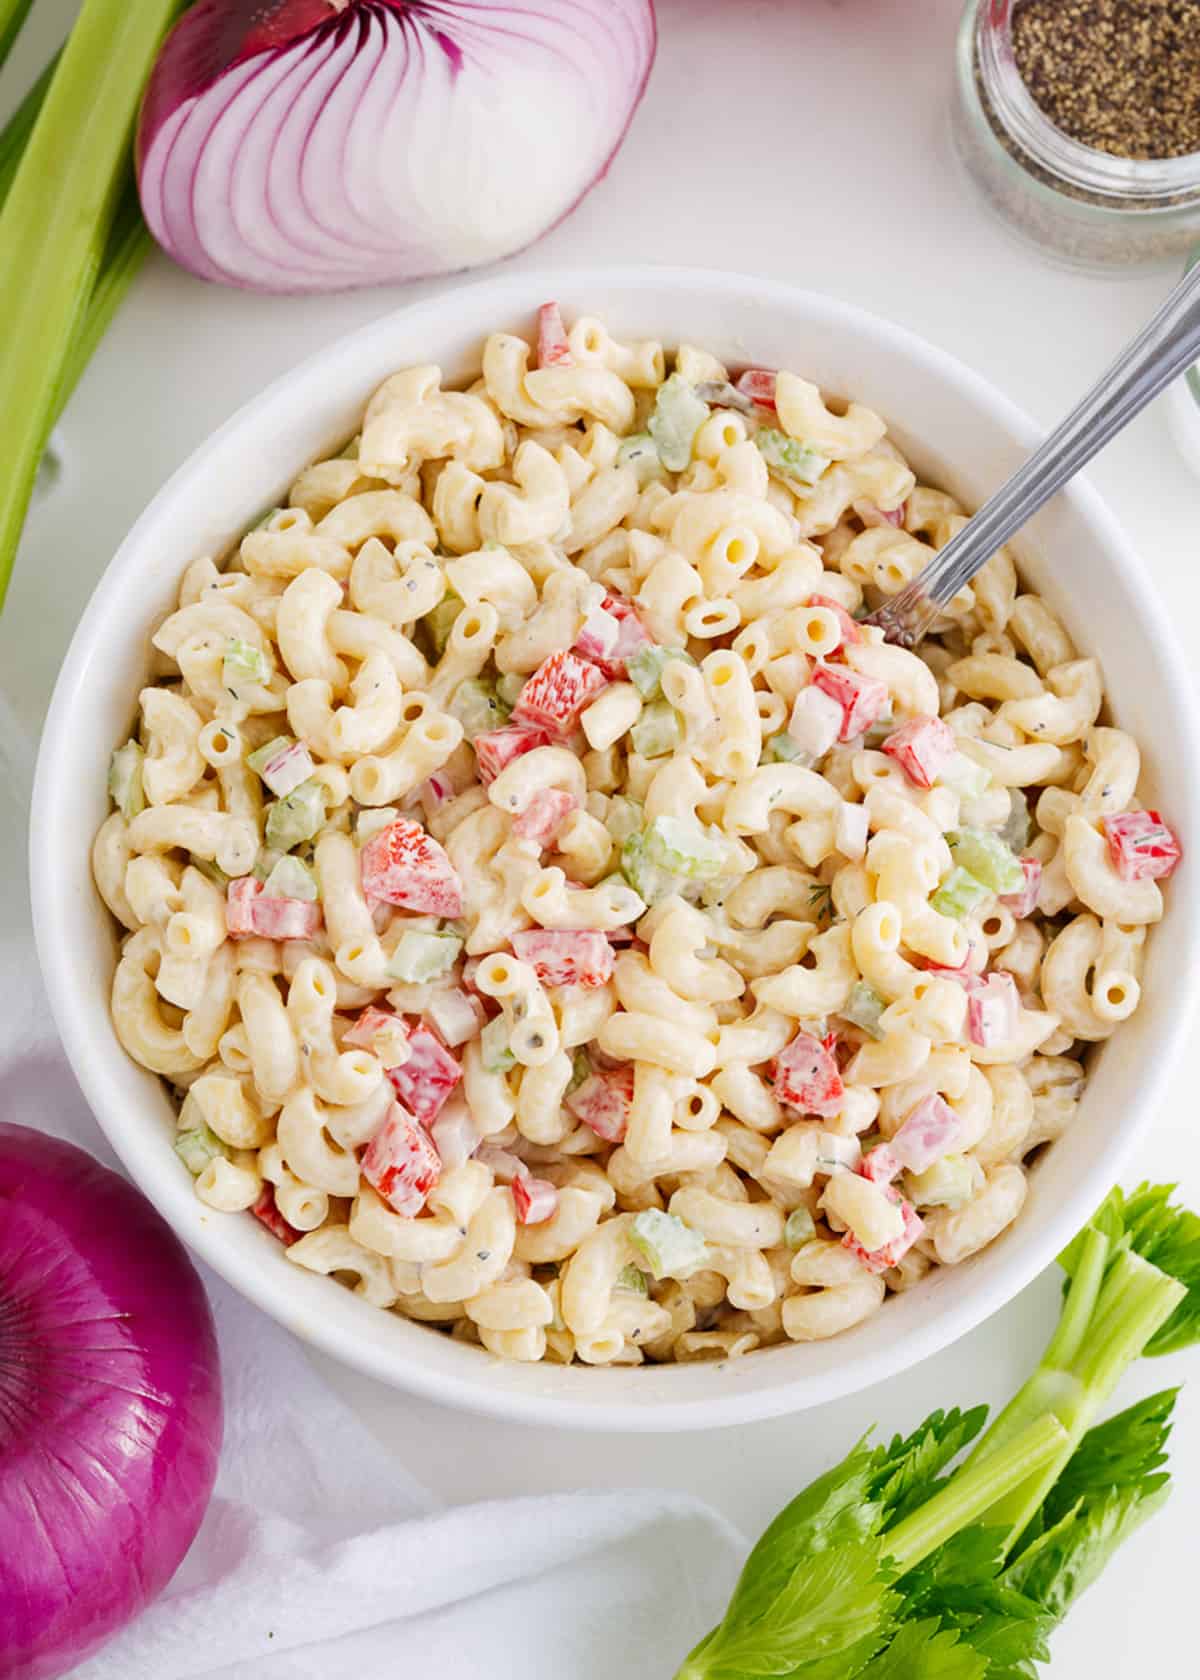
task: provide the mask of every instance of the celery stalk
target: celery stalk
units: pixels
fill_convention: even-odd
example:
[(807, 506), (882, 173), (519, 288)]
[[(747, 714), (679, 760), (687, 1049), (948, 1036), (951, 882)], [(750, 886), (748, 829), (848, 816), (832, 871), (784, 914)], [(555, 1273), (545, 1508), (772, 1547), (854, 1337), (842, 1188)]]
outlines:
[(0, 300), (6, 328), (0, 342), (0, 451), (7, 468), (0, 480), (0, 598), (2, 602), (44, 443), (60, 404), (70, 370), (72, 342), (80, 327), (119, 209), (140, 97), (162, 39), (178, 8), (178, 0), (86, 0), (41, 106), (0, 214)]

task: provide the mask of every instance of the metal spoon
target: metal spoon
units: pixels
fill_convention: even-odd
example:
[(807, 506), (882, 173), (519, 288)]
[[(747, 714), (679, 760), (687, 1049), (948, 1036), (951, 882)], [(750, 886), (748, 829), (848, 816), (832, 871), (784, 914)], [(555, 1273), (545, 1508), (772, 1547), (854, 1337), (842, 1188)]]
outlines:
[(1198, 263), (1176, 286), (1157, 313), (1067, 417), (920, 573), (903, 589), (872, 613), (867, 621), (883, 629), (887, 640), (911, 648), (919, 643), (939, 613), (1005, 542), (1169, 383), (1200, 358), (1200, 267)]

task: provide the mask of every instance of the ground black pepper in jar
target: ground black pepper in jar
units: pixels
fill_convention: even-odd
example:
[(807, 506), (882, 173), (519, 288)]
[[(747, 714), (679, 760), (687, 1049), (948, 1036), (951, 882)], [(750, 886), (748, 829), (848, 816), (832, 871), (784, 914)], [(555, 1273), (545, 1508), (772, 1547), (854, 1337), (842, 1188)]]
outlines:
[(1021, 0), (1012, 13), (1012, 46), (1017, 69), (1038, 107), (1058, 128), (1081, 144), (1125, 158), (1146, 159), (1174, 157), (1200, 151), (1200, 0)]
[(957, 46), (957, 97), (953, 109), (953, 136), (957, 153), (990, 205), (1045, 255), (1085, 266), (1130, 265), (1183, 251), (1200, 239), (1200, 0), (968, 0)]

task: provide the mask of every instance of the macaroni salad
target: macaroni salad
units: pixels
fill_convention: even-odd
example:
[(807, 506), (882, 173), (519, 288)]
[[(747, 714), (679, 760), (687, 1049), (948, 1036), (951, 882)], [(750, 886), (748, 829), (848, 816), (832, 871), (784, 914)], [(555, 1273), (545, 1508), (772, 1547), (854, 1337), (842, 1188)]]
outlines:
[(966, 519), (952, 497), (920, 483), (868, 408), (830, 409), (816, 386), (784, 370), (731, 373), (703, 349), (616, 341), (597, 318), (564, 322), (547, 303), (535, 343), (496, 332), (469, 389), (444, 391), (434, 365), (397, 372), (375, 392), (351, 447), (310, 467), (222, 566), (197, 558), (154, 642), (162, 675), (140, 692), (138, 729), (111, 761), (112, 811), (94, 843), (94, 877), (125, 934), (111, 992), (114, 1026), (129, 1055), (170, 1083), (180, 1102), (176, 1148), (205, 1204), (258, 1217), (296, 1265), (336, 1277), (372, 1302), (509, 1358), (597, 1364), (723, 1357), (844, 1332), (938, 1265), (955, 1265), (998, 1237), (1022, 1209), (1028, 1157), (1070, 1125), (1084, 1079), (1082, 1055), (1137, 1008), (1144, 941), (1180, 847), (1158, 814), (1138, 807), (1139, 747), (1102, 721), (1102, 676), (1001, 552), (954, 601), (918, 655), (884, 643), (863, 613), (903, 587)]

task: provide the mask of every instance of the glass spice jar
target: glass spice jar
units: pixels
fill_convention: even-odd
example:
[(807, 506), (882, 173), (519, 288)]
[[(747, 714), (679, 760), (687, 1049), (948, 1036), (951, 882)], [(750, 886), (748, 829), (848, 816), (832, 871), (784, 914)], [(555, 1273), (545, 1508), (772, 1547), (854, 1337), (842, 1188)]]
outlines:
[[(1200, 237), (1200, 150), (1173, 156), (1127, 157), (1082, 143), (1055, 124), (1034, 99), (1018, 67), (1013, 40), (1013, 17), (1023, 0), (968, 0), (958, 37), (956, 57), (957, 90), (951, 119), (956, 152), (989, 204), (1013, 228), (1047, 254), (1079, 267), (1133, 266), (1184, 251)], [(1069, 40), (1059, 44), (1069, 55)]]

